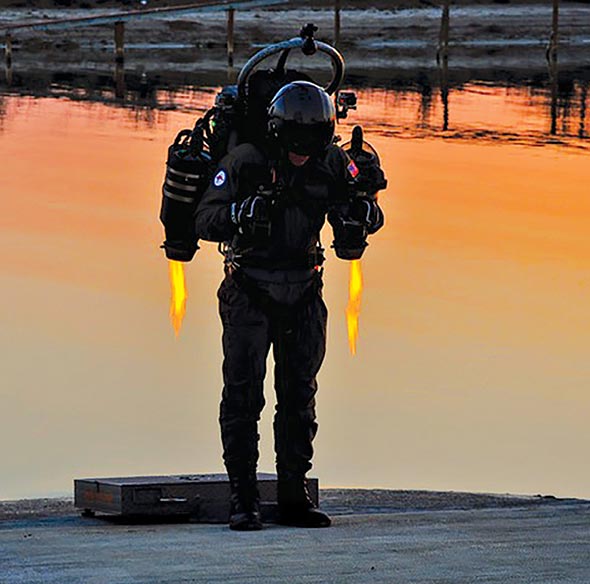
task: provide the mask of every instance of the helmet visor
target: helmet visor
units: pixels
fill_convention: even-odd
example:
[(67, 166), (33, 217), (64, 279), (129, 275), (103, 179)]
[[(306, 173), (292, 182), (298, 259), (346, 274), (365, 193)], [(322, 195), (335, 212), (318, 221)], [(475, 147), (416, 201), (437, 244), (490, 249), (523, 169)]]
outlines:
[(324, 151), (328, 145), (332, 142), (334, 134), (334, 124), (331, 122), (322, 122), (311, 124), (303, 124), (292, 121), (285, 121), (282, 125), (279, 135), (281, 144), (286, 151), (295, 153), (301, 155), (315, 155)]

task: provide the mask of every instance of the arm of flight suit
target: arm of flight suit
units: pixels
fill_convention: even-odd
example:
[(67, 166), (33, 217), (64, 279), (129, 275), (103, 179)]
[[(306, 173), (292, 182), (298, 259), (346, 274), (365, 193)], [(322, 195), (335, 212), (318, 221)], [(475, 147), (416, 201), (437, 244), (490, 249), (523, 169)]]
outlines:
[(236, 231), (236, 226), (231, 217), (231, 205), (236, 200), (239, 184), (240, 157), (233, 152), (223, 158), (209, 186), (205, 192), (195, 212), (195, 229), (198, 238), (210, 241), (221, 242), (231, 240)]
[(239, 203), (249, 196), (254, 195), (253, 179), (258, 175), (255, 170), (258, 167), (264, 167), (265, 159), (261, 151), (251, 144), (245, 143), (235, 148), (223, 158), (208, 188), (205, 192), (195, 212), (195, 228), (198, 238), (210, 241), (221, 242), (231, 240), (238, 230), (239, 211), (235, 208), (232, 216), (232, 203)]
[[(341, 148), (332, 147), (328, 153), (327, 161), (332, 170), (335, 180), (335, 192), (332, 198), (328, 214), (328, 220), (333, 229), (334, 237), (333, 246), (338, 258), (347, 260), (360, 259), (367, 245), (366, 240), (368, 235), (374, 233), (382, 227), (384, 220), (383, 214), (377, 203), (376, 191), (366, 188), (367, 183), (373, 183), (372, 177), (364, 176), (351, 159)], [(369, 170), (375, 175), (379, 174), (382, 185), (384, 178), (381, 169), (377, 167)]]
[(331, 186), (330, 197), (330, 207), (337, 206), (348, 202), (350, 195), (350, 182), (353, 178), (348, 167), (351, 161), (349, 157), (343, 149), (335, 145), (331, 145), (328, 149), (325, 160), (325, 163), (329, 169), (333, 182)]

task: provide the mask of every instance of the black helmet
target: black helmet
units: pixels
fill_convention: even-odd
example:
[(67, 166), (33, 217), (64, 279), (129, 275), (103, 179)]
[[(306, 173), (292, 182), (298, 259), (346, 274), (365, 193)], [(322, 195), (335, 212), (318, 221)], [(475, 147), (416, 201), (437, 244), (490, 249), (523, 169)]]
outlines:
[(303, 155), (319, 154), (333, 141), (335, 126), (336, 114), (334, 105), (330, 97), (322, 88), (308, 81), (296, 81), (286, 85), (279, 90), (271, 101), (268, 111), (268, 129), (271, 136), (276, 139), (285, 151)]

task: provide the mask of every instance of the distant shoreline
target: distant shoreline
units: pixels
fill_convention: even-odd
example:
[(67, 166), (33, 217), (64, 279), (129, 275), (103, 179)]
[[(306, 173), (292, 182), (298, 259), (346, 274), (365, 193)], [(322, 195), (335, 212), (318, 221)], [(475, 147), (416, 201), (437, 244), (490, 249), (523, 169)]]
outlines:
[[(450, 21), (448, 77), (451, 82), (480, 78), (488, 80), (520, 80), (526, 77), (542, 83), (548, 76), (547, 49), (551, 32), (551, 4), (541, 0), (509, 1), (452, 2)], [(350, 76), (392, 82), (427, 77), (433, 85), (439, 75), (436, 57), (439, 40), (442, 12), (439, 4), (414, 0), (396, 3), (380, 2), (347, 2), (343, 0), (339, 49), (344, 54)], [(125, 27), (125, 74), (130, 79), (142, 77), (165, 86), (177, 77), (186, 85), (201, 85), (204, 77), (227, 76), (226, 35), (226, 14), (220, 11), (128, 22)], [(15, 80), (45, 71), (55, 71), (72, 76), (83, 74), (112, 75), (114, 48), (113, 24), (48, 32), (14, 29), (12, 43)], [(238, 12), (235, 21), (235, 62), (237, 69), (260, 47), (296, 35), (302, 23), (312, 20), (319, 26), (318, 38), (333, 43), (334, 19), (331, 1), (301, 2), (284, 13), (273, 8)], [(590, 46), (590, 0), (562, 2), (560, 10), (558, 61), (560, 73), (581, 79), (590, 78), (590, 68), (587, 57)], [(7, 30), (11, 24), (87, 15), (91, 10), (81, 10), (76, 2), (69, 8), (55, 8), (54, 0), (35, 2), (0, 0), (0, 5), (10, 9), (0, 12), (0, 30)], [(91, 7), (99, 7), (101, 12), (113, 12), (114, 4), (93, 2)], [(118, 8), (129, 9), (119, 3)]]
[[(138, 0), (0, 0), (0, 8), (22, 8), (26, 9), (41, 8), (74, 9), (118, 8), (128, 10), (140, 9), (142, 6)], [(410, 8), (419, 8), (443, 5), (441, 0), (341, 0), (341, 9), (362, 9), (371, 8), (383, 10), (398, 10)], [(452, 6), (475, 6), (485, 4), (493, 4), (501, 6), (520, 4), (536, 4), (540, 0), (452, 0)], [(198, 3), (200, 0), (149, 0), (144, 8), (155, 8), (179, 6)], [(303, 8), (331, 8), (334, 4), (334, 0), (297, 0), (297, 6)], [(581, 3), (588, 2), (588, 0), (561, 0), (561, 4)]]

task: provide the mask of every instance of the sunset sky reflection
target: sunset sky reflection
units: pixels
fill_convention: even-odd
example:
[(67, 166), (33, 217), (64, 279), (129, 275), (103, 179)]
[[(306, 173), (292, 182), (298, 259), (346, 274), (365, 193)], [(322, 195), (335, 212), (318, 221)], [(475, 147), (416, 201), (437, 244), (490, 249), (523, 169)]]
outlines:
[[(444, 489), (589, 496), (590, 472), (583, 463), (590, 437), (587, 350), (590, 345), (590, 233), (588, 229), (590, 171), (588, 141), (578, 135), (580, 121), (573, 107), (564, 144), (550, 143), (547, 101), (523, 89), (472, 85), (450, 96), (450, 131), (442, 132), (439, 96), (435, 94), (425, 116), (421, 93), (379, 89), (359, 91), (359, 109), (339, 131), (345, 139), (357, 121), (381, 154), (390, 186), (381, 199), (387, 218), (386, 228), (373, 238), (363, 262), (363, 304), (356, 358), (349, 355), (344, 313), (348, 299), (348, 266), (328, 253), (325, 294), (331, 313), (328, 357), (320, 378), (319, 432), (314, 472), (325, 486)], [(221, 471), (217, 423), (221, 356), (215, 291), (223, 273), (215, 245), (206, 244), (186, 270), (189, 299), (183, 328), (177, 341), (168, 321), (168, 266), (159, 247), (163, 233), (157, 218), (166, 147), (177, 131), (194, 123), (194, 114), (179, 111), (155, 112), (151, 124), (141, 124), (129, 110), (51, 98), (4, 97), (0, 150), (3, 212), (0, 216), (1, 260), (0, 351), (7, 356), (0, 393), (0, 457), (3, 462), (0, 499), (70, 491), (72, 477)], [(272, 471), (271, 417), (273, 401), (270, 382), (262, 428), (262, 470)], [(209, 90), (189, 99), (208, 107), (213, 96)]]

